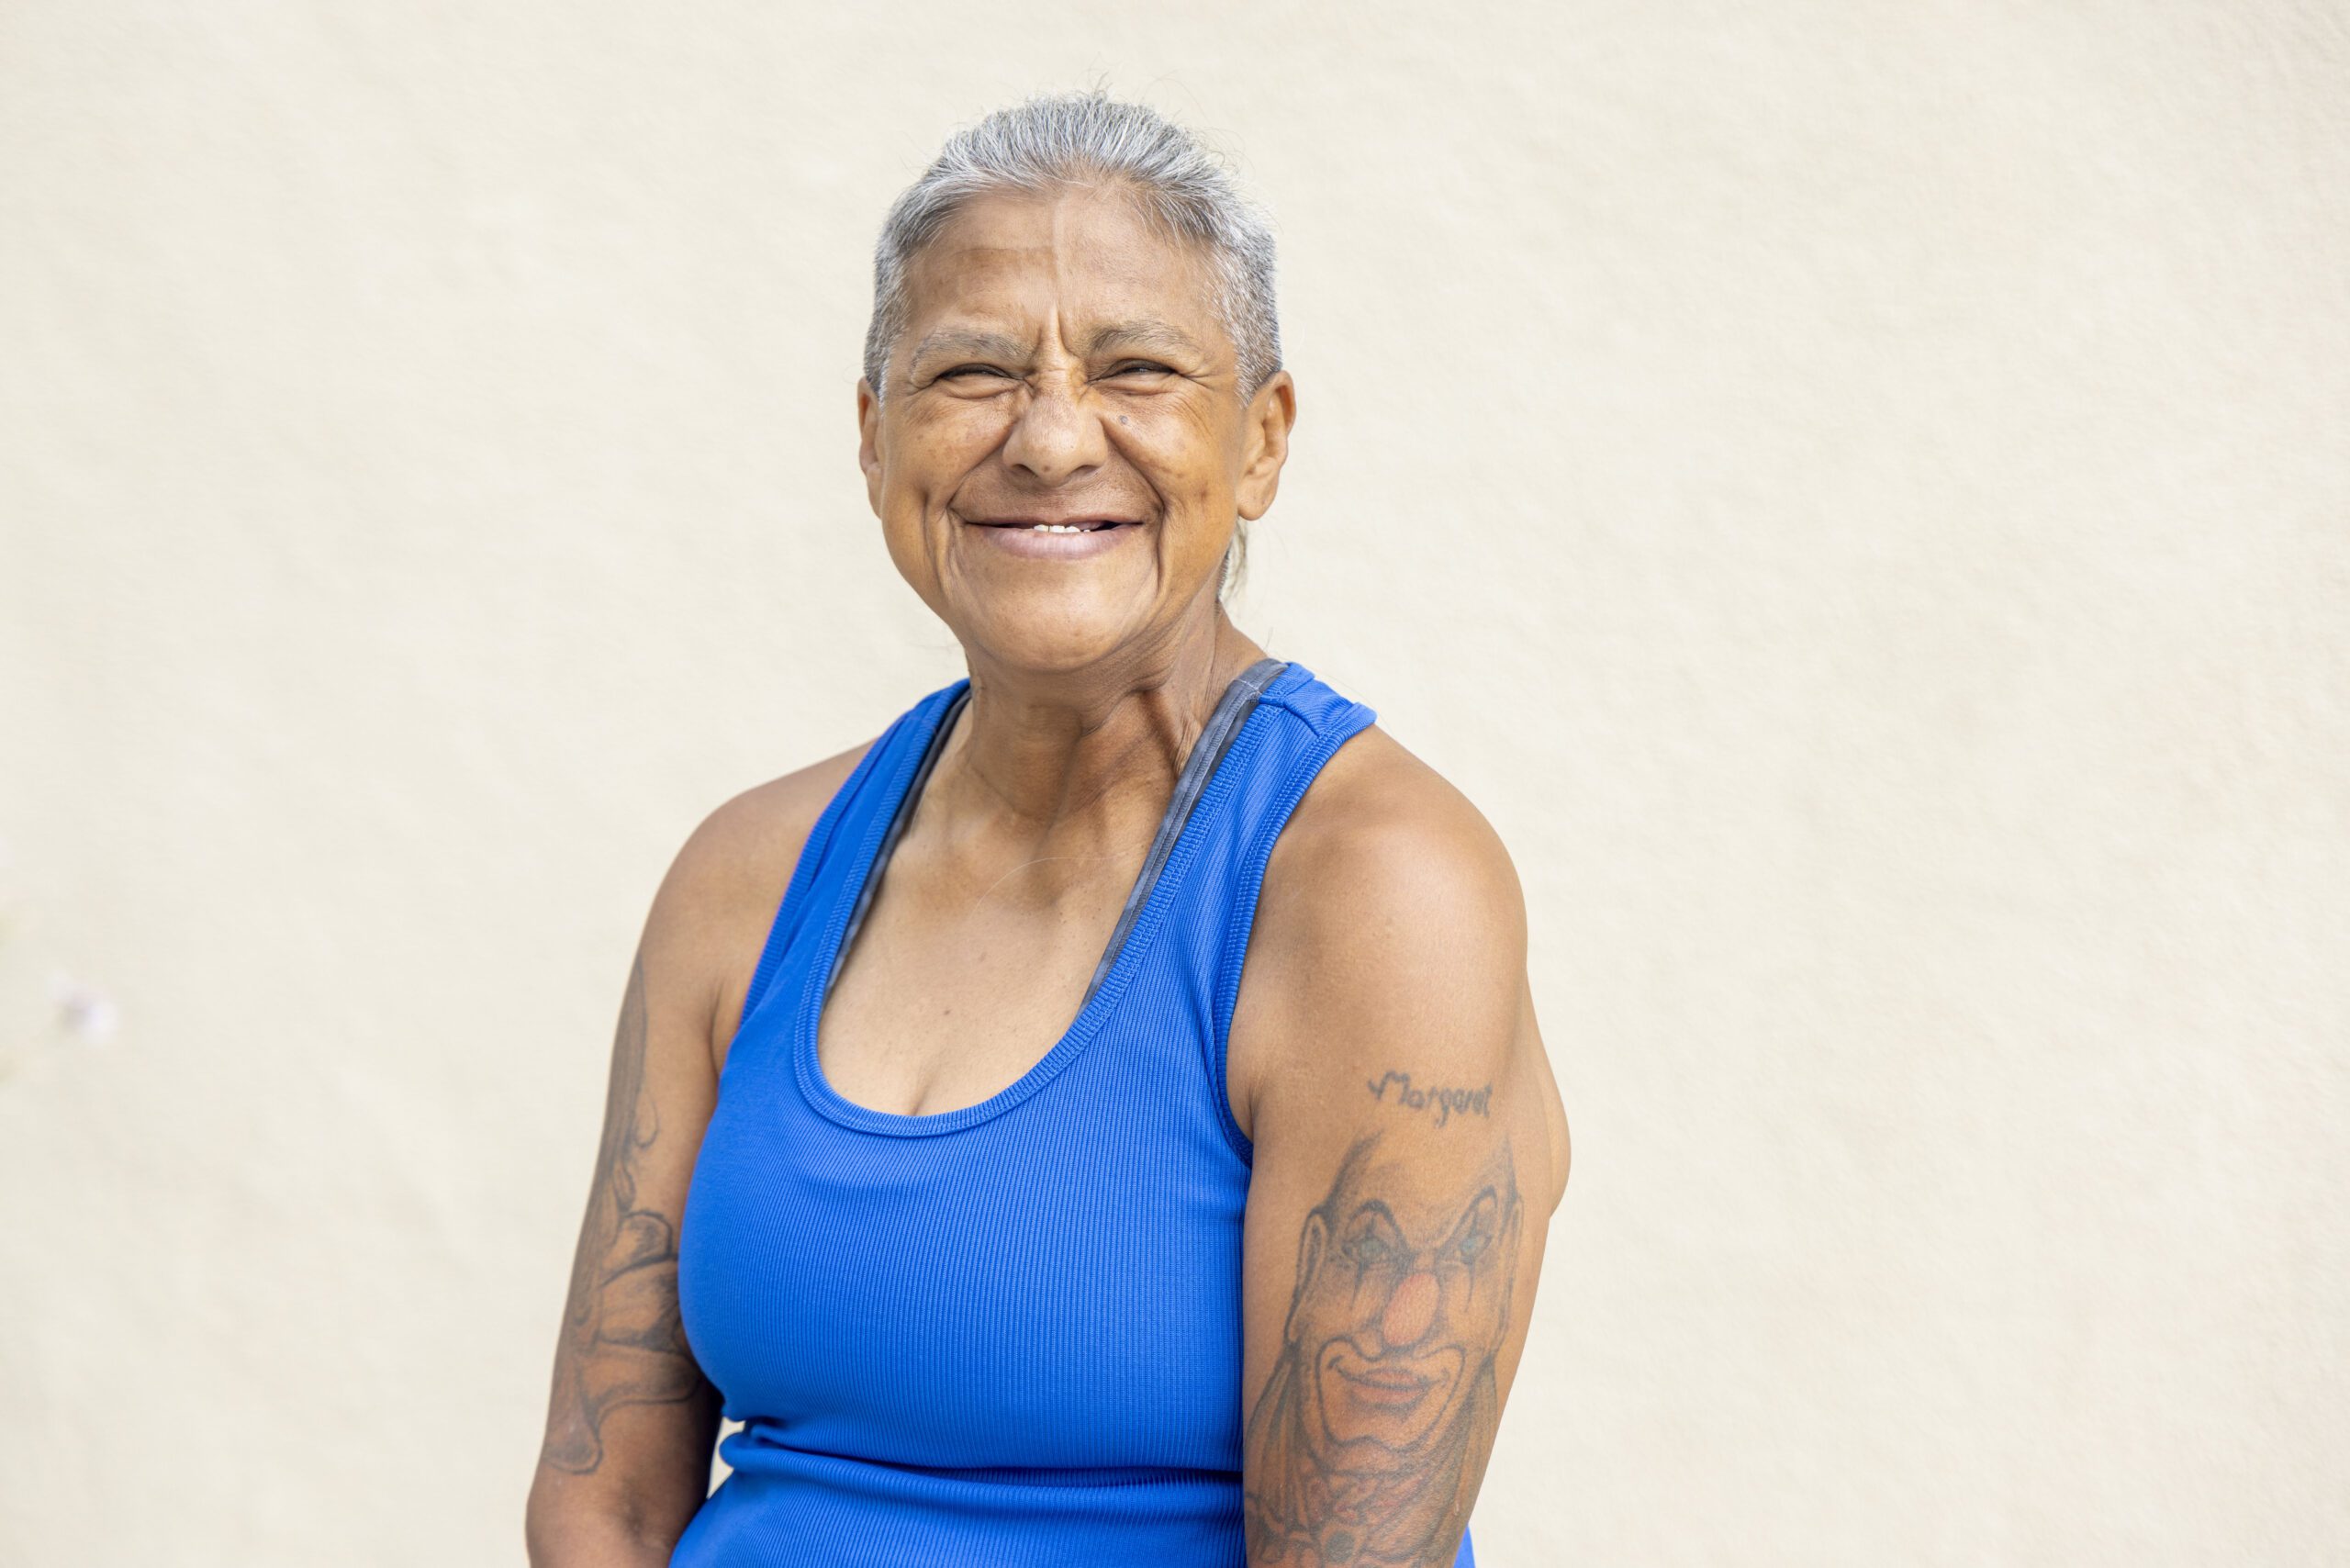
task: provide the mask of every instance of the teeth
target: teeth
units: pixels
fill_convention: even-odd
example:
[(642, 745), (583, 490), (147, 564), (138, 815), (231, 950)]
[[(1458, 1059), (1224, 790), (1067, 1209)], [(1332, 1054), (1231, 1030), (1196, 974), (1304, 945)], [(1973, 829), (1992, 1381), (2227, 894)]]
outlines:
[(1064, 532), (1074, 532), (1090, 531), (1085, 525), (1079, 525), (1031, 524), (1032, 531)]

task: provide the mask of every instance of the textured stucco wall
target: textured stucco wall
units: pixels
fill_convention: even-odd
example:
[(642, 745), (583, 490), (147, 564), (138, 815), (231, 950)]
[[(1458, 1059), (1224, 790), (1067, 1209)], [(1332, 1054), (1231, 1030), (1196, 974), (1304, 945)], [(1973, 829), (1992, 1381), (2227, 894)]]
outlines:
[[(733, 790), (851, 744), (958, 669), (952, 642), (890, 572), (855, 472), (852, 400), (873, 226), (948, 129), (1028, 91), (1102, 78), (1223, 138), (1280, 218), (1299, 445), (1238, 608), (1244, 626), (1353, 694), (1478, 801), (1512, 846), (1531, 898), (1538, 998), (1577, 1143), (1529, 1348), (1474, 1521), (1490, 1565), (2309, 1563), (2350, 1557), (2350, 6), (2244, 0), (1104, 6), (14, 0), (0, 6), (0, 1560), (12, 1564), (512, 1564), (625, 963), (655, 879), (692, 823)], [(58, 1022), (59, 972), (103, 1002)]]

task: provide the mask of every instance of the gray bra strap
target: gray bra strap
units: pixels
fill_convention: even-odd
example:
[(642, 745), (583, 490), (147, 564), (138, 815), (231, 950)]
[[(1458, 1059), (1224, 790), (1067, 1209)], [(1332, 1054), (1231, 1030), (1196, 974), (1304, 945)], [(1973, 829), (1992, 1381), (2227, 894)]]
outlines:
[(912, 810), (945, 746), (946, 741), (971, 693), (968, 685), (947, 704), (924, 750), (913, 776), (890, 823), (856, 902), (834, 956), (833, 973), (826, 979), (825, 992), (827, 999), (839, 976), (844, 961), (875, 897), (883, 874), (912, 813)]
[(1267, 657), (1254, 663), (1231, 681), (1189, 755), (1142, 868), (1122, 911), (1079, 1007), (1081, 1013), (1113, 968), (1197, 801), (1267, 685), (1287, 667), (1285, 661)]

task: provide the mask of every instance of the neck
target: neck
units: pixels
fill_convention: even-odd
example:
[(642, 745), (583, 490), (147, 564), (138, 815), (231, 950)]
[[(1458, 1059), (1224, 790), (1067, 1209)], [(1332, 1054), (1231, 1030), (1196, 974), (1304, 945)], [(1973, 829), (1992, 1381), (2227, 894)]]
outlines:
[(1154, 821), (1168, 801), (1185, 760), (1230, 680), (1266, 653), (1232, 624), (1219, 602), (1211, 601), (1206, 612), (1155, 646), (1066, 672), (1013, 667), (968, 650), (971, 694), (923, 793), (939, 799), (949, 819), (962, 819), (1031, 843), (1074, 825), (1081, 837), (1116, 840), (1131, 836), (1129, 817)]

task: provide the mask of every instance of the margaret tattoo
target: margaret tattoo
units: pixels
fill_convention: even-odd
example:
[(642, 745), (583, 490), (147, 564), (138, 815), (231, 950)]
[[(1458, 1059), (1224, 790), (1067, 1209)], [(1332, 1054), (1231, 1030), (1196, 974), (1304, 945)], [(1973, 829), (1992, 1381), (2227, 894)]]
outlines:
[(1394, 1103), (1412, 1109), (1432, 1108), (1436, 1126), (1442, 1126), (1455, 1112), (1487, 1116), (1492, 1089), (1490, 1083), (1475, 1090), (1458, 1088), (1414, 1089), (1409, 1073), (1388, 1071), (1376, 1081), (1365, 1081), (1373, 1099), (1386, 1101), (1386, 1091), (1391, 1082), (1395, 1086)]
[(1343, 1159), (1327, 1195), (1304, 1219), (1281, 1353), (1248, 1423), (1247, 1537), (1251, 1562), (1293, 1568), (1447, 1568), (1457, 1551), (1500, 1417), (1494, 1361), (1508, 1331), (1522, 1206), (1505, 1139), (1483, 1166), (1438, 1186), (1419, 1169), (1380, 1159), (1378, 1134), (1358, 1141)]

